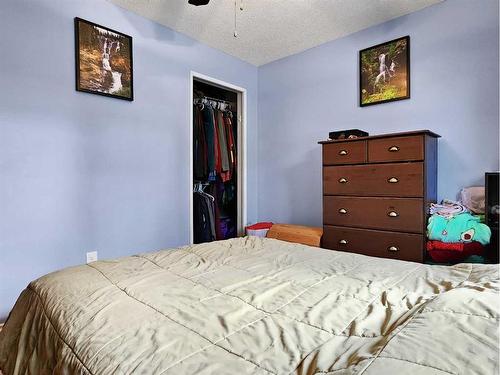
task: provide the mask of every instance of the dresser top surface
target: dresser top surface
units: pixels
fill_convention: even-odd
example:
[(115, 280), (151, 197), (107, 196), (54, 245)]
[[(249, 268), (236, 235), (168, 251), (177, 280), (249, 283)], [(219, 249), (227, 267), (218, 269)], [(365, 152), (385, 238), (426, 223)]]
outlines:
[(429, 130), (418, 130), (414, 131), (411, 131), (394, 133), (382, 134), (373, 135), (364, 137), (360, 137), (348, 139), (329, 140), (319, 141), (318, 144), (326, 144), (344, 142), (350, 142), (364, 140), (383, 138), (400, 137), (407, 136), (424, 135), (428, 135), (432, 137), (439, 138), (441, 136)]

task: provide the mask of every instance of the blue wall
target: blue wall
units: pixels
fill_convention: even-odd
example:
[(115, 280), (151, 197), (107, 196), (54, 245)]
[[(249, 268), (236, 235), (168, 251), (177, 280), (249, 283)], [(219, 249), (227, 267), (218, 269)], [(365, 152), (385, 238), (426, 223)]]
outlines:
[[(189, 75), (192, 70), (248, 88), (248, 163), (249, 177), (248, 213), (250, 222), (256, 219), (256, 190), (257, 68), (102, 0), (2, 0), (0, 8), (0, 307), (0, 321), (5, 318), (21, 290), (33, 279), (43, 274), (66, 266), (84, 263), (86, 251), (98, 250), (100, 258), (110, 258), (145, 251), (182, 245), (189, 241), (189, 87)], [(76, 15), (133, 36), (135, 101), (130, 102), (77, 92), (74, 88), (74, 32), (73, 19)]]
[[(439, 174), (438, 197), (455, 199), (460, 187), (484, 184), (484, 172), (498, 169), (499, 131), (498, 50), (498, 0), (448, 0), (420, 11), (359, 32), (298, 54), (260, 67), (259, 72), (258, 212), (260, 220), (313, 225), (322, 225), (321, 173), (321, 147), (315, 142), (327, 138), (328, 132), (335, 129), (362, 128), (372, 134), (421, 129), (430, 129), (443, 136), (439, 141)], [(358, 108), (358, 50), (405, 35), (411, 36), (411, 100)]]
[[(0, 321), (5, 318), (18, 295), (31, 279), (60, 268), (85, 262), (85, 251), (98, 250), (101, 259), (185, 244), (189, 238), (189, 74), (192, 70), (248, 88), (248, 219), (319, 225), (321, 221), (321, 151), (316, 143), (334, 129), (360, 127), (374, 133), (429, 128), (441, 134), (439, 196), (453, 198), (461, 186), (481, 184), (484, 171), (498, 169), (498, 1), (482, 0), (480, 7), (472, 0), (451, 0), (258, 68), (101, 0), (3, 0), (0, 9), (0, 269)], [(131, 103), (74, 91), (74, 48), (73, 19), (76, 15), (134, 36), (135, 101)], [(407, 34), (411, 35), (412, 91), (410, 100), (364, 108), (357, 107), (357, 50)]]

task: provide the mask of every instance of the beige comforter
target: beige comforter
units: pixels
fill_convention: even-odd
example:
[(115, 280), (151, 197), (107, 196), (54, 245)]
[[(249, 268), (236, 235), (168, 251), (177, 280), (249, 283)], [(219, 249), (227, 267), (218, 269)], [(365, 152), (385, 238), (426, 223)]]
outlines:
[(31, 283), (20, 297), (0, 336), (0, 367), (6, 374), (232, 374), (365, 374), (401, 375), (410, 374), (496, 374), (498, 370), (498, 299), (499, 277), (496, 266), (463, 264), (452, 267), (431, 266), (319, 249), (270, 239), (241, 238), (231, 240), (145, 254), (70, 268), (47, 275)]

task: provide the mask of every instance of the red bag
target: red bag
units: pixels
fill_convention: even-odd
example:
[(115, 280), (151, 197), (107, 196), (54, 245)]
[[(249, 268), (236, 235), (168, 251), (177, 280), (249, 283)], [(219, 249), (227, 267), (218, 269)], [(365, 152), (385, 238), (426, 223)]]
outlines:
[(252, 236), (262, 237), (266, 237), (266, 235), (270, 228), (272, 227), (273, 223), (271, 222), (260, 222), (246, 227), (246, 231), (247, 235)]

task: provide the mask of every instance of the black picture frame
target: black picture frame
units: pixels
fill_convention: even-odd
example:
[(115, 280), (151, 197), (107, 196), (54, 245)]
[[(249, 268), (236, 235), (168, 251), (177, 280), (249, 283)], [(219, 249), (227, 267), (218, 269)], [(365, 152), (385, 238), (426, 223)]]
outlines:
[[(411, 77), (410, 60), (410, 36), (408, 35), (369, 47), (359, 51), (359, 106), (362, 107), (391, 102), (410, 99), (411, 83), (410, 75)], [(407, 56), (403, 56), (399, 59), (398, 63), (404, 62), (405, 79), (404, 80), (406, 87), (406, 94), (394, 97), (389, 99), (375, 100), (367, 102), (363, 96), (367, 93), (362, 90), (367, 90), (369, 86), (367, 83), (367, 78), (363, 73), (363, 55), (373, 51), (379, 50), (383, 51), (391, 45), (401, 41), (406, 41), (405, 54)], [(389, 71), (386, 65), (387, 72)], [(366, 84), (368, 87), (364, 87)]]
[[(129, 101), (134, 101), (133, 68), (133, 38), (126, 34), (81, 18), (75, 16), (74, 20), (75, 34), (75, 85), (76, 91), (94, 94), (114, 98)], [(93, 89), (84, 85), (82, 78), (82, 66), (80, 56), (81, 47), (80, 44), (80, 22), (90, 26), (104, 30), (110, 33), (116, 34), (119, 38), (123, 38), (128, 44), (128, 49), (129, 53), (127, 54), (129, 63), (128, 70), (125, 71), (130, 75), (129, 85), (127, 85), (125, 94), (120, 95), (104, 91), (106, 90)], [(112, 74), (112, 79), (114, 84), (115, 77), (112, 71), (108, 71)], [(120, 76), (120, 83), (122, 80), (123, 72)], [(100, 74), (108, 74), (103, 72)], [(111, 50), (112, 47), (108, 48)]]

